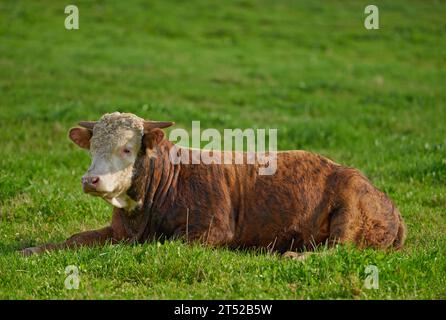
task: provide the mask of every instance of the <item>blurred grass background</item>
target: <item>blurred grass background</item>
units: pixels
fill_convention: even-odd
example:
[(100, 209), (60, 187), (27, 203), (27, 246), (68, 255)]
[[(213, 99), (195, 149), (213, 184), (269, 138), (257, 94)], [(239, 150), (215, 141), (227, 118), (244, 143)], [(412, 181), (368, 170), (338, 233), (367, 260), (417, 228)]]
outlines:
[[(439, 1), (373, 1), (380, 11), (380, 30), (366, 30), (363, 26), (367, 1), (209, 1), (203, 0), (181, 1), (23, 1), (1, 0), (0, 8), (0, 298), (378, 298), (446, 298), (446, 212), (446, 71), (446, 3)], [(303, 264), (262, 253), (242, 252), (186, 246), (177, 242), (128, 247), (122, 246), (86, 249), (23, 259), (15, 251), (21, 247), (63, 240), (73, 233), (105, 225), (109, 221), (111, 209), (106, 203), (82, 193), (79, 181), (90, 162), (87, 153), (76, 148), (66, 137), (68, 129), (80, 120), (93, 120), (112, 111), (132, 112), (148, 119), (176, 121), (178, 127), (190, 129), (192, 120), (201, 120), (201, 128), (278, 128), (278, 149), (303, 149), (321, 153), (340, 163), (359, 168), (396, 202), (408, 225), (407, 247), (403, 252), (391, 253), (340, 248), (337, 255), (326, 258), (315, 256)], [(63, 287), (64, 271), (67, 264), (80, 265), (82, 278), (80, 290), (70, 291)], [(380, 267), (380, 290), (367, 290), (362, 287), (365, 267), (368, 263)], [(80, 17), (80, 30), (66, 30), (64, 8), (69, 4), (78, 5)]]

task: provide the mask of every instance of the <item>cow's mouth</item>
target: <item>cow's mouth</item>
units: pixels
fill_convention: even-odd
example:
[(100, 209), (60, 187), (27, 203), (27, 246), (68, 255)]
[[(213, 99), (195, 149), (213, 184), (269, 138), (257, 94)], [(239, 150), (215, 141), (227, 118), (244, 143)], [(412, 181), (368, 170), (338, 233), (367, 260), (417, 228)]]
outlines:
[(88, 194), (89, 195), (103, 198), (105, 200), (111, 204), (116, 207), (121, 208), (127, 207), (130, 204), (128, 203), (132, 204), (132, 202), (130, 198), (123, 192), (119, 189), (112, 192), (100, 191), (95, 188), (88, 185), (84, 185), (83, 188), (84, 193)]
[(95, 189), (97, 188), (93, 188), (86, 186), (84, 186), (83, 189), (84, 193), (89, 194), (87, 195), (102, 197), (104, 198), (110, 196), (110, 194), (106, 192)]
[(104, 197), (104, 193), (97, 191), (90, 191), (86, 192), (86, 193), (92, 196), (97, 196)]

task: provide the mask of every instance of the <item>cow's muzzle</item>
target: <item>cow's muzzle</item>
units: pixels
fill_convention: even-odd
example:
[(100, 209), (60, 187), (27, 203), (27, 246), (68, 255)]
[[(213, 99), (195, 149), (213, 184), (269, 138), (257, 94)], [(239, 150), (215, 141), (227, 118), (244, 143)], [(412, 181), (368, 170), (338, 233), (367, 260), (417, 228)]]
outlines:
[(97, 176), (86, 176), (82, 177), (82, 183), (83, 189), (85, 193), (91, 193), (93, 194), (98, 193), (97, 190), (100, 180), (101, 179)]

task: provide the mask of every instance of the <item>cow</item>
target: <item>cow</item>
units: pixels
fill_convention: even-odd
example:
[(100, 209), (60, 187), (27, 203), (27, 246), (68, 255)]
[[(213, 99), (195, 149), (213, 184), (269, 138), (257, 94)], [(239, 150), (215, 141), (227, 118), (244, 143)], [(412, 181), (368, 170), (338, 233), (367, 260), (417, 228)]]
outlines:
[(197, 164), (172, 161), (171, 150), (194, 157), (193, 149), (181, 147), (166, 139), (163, 129), (171, 126), (174, 122), (145, 120), (132, 114), (115, 112), (103, 115), (99, 121), (84, 121), (69, 131), (69, 138), (80, 147), (89, 150), (92, 160), (91, 166), (82, 178), (82, 186), (85, 193), (102, 198), (114, 206), (110, 225), (100, 229), (75, 234), (63, 243), (43, 245), (20, 250), (26, 256), (52, 250), (121, 242), (138, 243), (178, 238), (188, 242), (197, 242), (214, 247), (241, 248), (263, 248), (292, 257), (301, 252), (310, 252), (320, 244), (332, 245), (351, 243), (360, 248), (370, 247), (378, 249), (402, 249), (406, 234), (406, 228), (401, 214), (389, 198), (379, 190), (357, 169), (340, 165), (320, 155), (300, 150), (276, 152), (277, 168), (273, 175), (262, 175), (258, 174), (259, 163), (225, 164)]

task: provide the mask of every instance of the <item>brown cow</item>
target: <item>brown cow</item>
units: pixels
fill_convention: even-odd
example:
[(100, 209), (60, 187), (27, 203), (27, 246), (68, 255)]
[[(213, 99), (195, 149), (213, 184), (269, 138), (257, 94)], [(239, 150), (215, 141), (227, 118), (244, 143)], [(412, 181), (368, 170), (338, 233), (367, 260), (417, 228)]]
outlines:
[(146, 121), (131, 114), (112, 113), (104, 115), (98, 122), (80, 122), (81, 128), (72, 128), (69, 133), (71, 140), (81, 147), (90, 150), (93, 164), (82, 179), (84, 192), (101, 197), (114, 206), (111, 225), (101, 229), (75, 234), (63, 243), (23, 249), (22, 254), (28, 255), (49, 250), (124, 241), (141, 243), (155, 239), (181, 237), (190, 241), (197, 240), (213, 246), (226, 246), (232, 248), (267, 248), (279, 252), (309, 250), (322, 243), (353, 243), (360, 247), (389, 248), (402, 249), (405, 236), (405, 225), (398, 210), (385, 194), (378, 190), (357, 170), (339, 165), (319, 155), (303, 151), (286, 151), (277, 153), (277, 169), (274, 175), (258, 175), (259, 164), (195, 164), (173, 163), (168, 155), (173, 147), (194, 157), (192, 149), (180, 148), (164, 138), (163, 128), (170, 126), (171, 122)]

